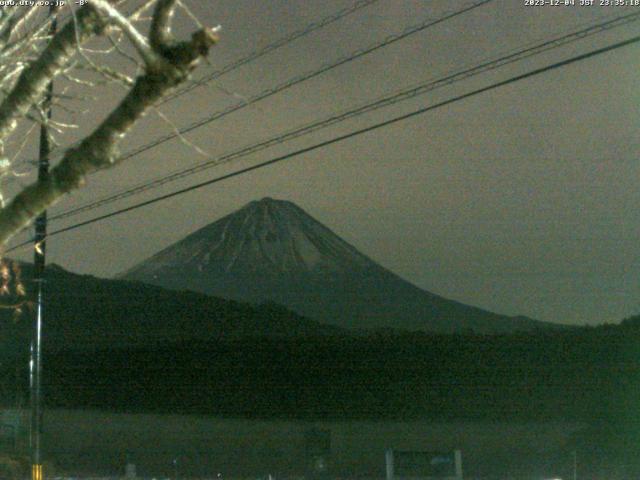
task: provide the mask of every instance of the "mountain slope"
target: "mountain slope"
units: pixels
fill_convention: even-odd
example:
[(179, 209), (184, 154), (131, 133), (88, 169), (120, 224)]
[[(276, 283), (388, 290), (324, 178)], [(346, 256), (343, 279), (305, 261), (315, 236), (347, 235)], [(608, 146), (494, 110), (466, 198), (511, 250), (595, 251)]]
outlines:
[[(47, 267), (47, 280), (45, 284), (45, 318), (43, 344), (50, 350), (64, 349), (129, 348), (133, 347), (158, 348), (168, 345), (201, 343), (223, 339), (263, 336), (279, 338), (290, 337), (345, 335), (343, 330), (301, 317), (283, 307), (272, 304), (256, 306), (212, 297), (199, 293), (183, 291), (170, 291), (156, 286), (119, 280), (106, 280), (87, 275), (74, 274), (54, 265)], [(29, 330), (33, 313), (28, 307), (15, 319), (13, 309), (0, 309), (0, 354), (28, 348)], [(20, 264), (21, 276), (28, 289), (34, 284), (31, 280), (32, 264)], [(15, 300), (4, 295), (3, 304), (13, 304)]]
[(283, 305), (305, 316), (343, 327), (363, 329), (368, 328), (395, 328), (441, 332), (458, 332), (472, 329), (477, 332), (494, 333), (541, 328), (552, 325), (522, 317), (507, 317), (449, 300), (418, 288), (374, 262), (291, 202), (266, 198), (250, 203), (241, 209), (199, 230), (124, 273), (121, 278), (140, 281), (174, 289), (187, 289), (223, 297), (252, 302), (272, 301)]

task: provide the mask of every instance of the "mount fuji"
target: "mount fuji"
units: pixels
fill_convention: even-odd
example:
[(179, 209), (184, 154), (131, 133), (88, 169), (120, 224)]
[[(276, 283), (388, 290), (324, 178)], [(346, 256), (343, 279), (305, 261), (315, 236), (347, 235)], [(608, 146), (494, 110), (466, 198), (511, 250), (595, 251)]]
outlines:
[(221, 297), (256, 303), (274, 302), (312, 319), (351, 329), (389, 328), (444, 333), (453, 333), (473, 330), (478, 333), (496, 333), (531, 330), (557, 326), (525, 317), (509, 317), (452, 301), (416, 287), (370, 259), (292, 202), (266, 198), (253, 202), (177, 242), (120, 275), (122, 279), (139, 281), (175, 290), (191, 290)]

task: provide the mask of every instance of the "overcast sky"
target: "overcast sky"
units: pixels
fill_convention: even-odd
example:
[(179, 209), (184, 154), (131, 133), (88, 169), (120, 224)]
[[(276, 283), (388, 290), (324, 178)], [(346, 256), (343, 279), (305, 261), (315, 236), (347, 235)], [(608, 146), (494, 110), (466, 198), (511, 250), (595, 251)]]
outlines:
[[(293, 201), (374, 260), (427, 291), (497, 312), (571, 324), (614, 322), (640, 311), (640, 213), (639, 204), (640, 46), (634, 45), (488, 92), (371, 133), (63, 235), (50, 238), (47, 259), (73, 271), (107, 277), (117, 274), (188, 234), (260, 197), (269, 196)], [(188, 139), (213, 157), (389, 93), (604, 19), (633, 12), (640, 7), (530, 7), (522, 0), (497, 0), (248, 107), (193, 132)], [(179, 127), (197, 120), (301, 73), (309, 71), (421, 21), (467, 5), (469, 1), (382, 0), (159, 108)], [(352, 4), (354, 1), (258, 0), (190, 0), (186, 1), (203, 24), (222, 24), (222, 39), (198, 74), (205, 74), (306, 25)], [(639, 21), (355, 119), (104, 208), (49, 225), (54, 229), (213, 177), (454, 96), (526, 71), (637, 35)], [(94, 175), (82, 192), (74, 193), (50, 211), (54, 213), (206, 159), (190, 146), (176, 139), (138, 156), (110, 171)], [(124, 143), (123, 152), (172, 130), (157, 114), (150, 114)], [(78, 121), (86, 131), (119, 95), (116, 89), (112, 95), (100, 93), (83, 115), (58, 113), (59, 118)], [(181, 18), (183, 30), (193, 26)]]

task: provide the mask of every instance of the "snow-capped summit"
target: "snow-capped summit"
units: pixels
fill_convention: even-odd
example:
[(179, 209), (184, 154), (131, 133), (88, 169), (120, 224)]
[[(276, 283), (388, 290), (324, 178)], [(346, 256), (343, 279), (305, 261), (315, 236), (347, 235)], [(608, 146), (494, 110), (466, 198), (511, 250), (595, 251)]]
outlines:
[[(234, 214), (228, 216), (195, 234), (209, 240), (207, 251), (202, 253), (200, 260), (203, 266), (211, 264), (211, 259), (224, 260), (224, 268), (227, 272), (246, 268), (258, 271), (262, 270), (284, 272), (303, 270), (310, 271), (337, 271), (364, 266), (369, 260), (356, 250), (291, 202), (278, 200), (267, 197), (259, 201), (253, 201)], [(187, 246), (193, 241), (194, 235), (184, 240)]]
[(274, 301), (310, 318), (350, 328), (373, 328), (386, 327), (429, 331), (452, 332), (471, 329), (480, 332), (499, 332), (536, 328), (545, 324), (521, 317), (506, 317), (446, 299), (417, 288), (371, 260), (293, 203), (267, 197), (250, 203), (242, 208), (203, 228), (161, 251), (123, 274), (123, 278), (142, 281), (174, 289), (188, 289), (228, 298), (253, 302)]
[(364, 266), (371, 261), (291, 202), (266, 198), (251, 202), (239, 210), (197, 231), (174, 245), (167, 248), (125, 274), (129, 277), (165, 276), (169, 270), (192, 270), (200, 272), (210, 271), (231, 273), (238, 272), (248, 272), (269, 274), (304, 271), (319, 271), (328, 272), (347, 271)]

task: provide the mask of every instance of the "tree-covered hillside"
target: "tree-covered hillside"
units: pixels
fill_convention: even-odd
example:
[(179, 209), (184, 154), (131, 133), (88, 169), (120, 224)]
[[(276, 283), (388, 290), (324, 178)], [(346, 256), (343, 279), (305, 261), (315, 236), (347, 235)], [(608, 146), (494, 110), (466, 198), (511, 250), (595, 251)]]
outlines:
[(94, 407), (118, 411), (203, 413), (253, 417), (330, 418), (451, 418), (540, 420), (560, 419), (596, 422), (605, 419), (617, 422), (632, 422), (640, 384), (637, 360), (640, 330), (628, 325), (548, 334), (499, 336), (400, 334), (372, 334), (366, 337), (334, 337), (278, 338), (258, 336), (202, 342), (181, 342), (171, 346), (91, 351), (60, 351), (46, 356), (47, 402), (51, 407)]

